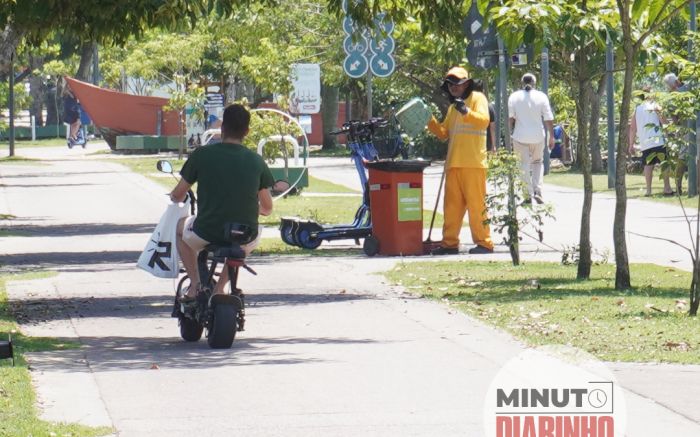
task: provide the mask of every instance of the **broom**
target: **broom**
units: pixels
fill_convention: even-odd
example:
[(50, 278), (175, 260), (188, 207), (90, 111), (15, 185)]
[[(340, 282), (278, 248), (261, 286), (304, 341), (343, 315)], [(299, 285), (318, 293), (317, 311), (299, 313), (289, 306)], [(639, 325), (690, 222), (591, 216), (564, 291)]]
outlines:
[(446, 164), (443, 168), (443, 170), (439, 186), (438, 192), (435, 203), (430, 224), (429, 232), (427, 238), (423, 243), (423, 254), (429, 254), (440, 242), (431, 240), (431, 236), (433, 228), (439, 201), (441, 194), (445, 178)]

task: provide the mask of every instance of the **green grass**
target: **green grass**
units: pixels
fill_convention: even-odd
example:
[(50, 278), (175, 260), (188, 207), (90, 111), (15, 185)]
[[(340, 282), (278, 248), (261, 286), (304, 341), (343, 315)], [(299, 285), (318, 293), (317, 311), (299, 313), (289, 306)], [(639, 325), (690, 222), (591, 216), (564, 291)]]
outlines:
[(306, 192), (317, 193), (354, 193), (361, 194), (361, 192), (357, 190), (341, 185), (330, 182), (310, 176), (309, 179), (309, 187), (302, 189)]
[[(52, 138), (38, 139), (34, 141), (30, 140), (15, 140), (15, 148), (42, 147), (47, 147), (66, 146), (66, 139), (63, 137), (59, 138)], [(9, 143), (7, 139), (3, 139), (0, 143), (0, 151), (5, 150), (9, 150)]]
[(30, 235), (28, 232), (24, 231), (19, 231), (8, 228), (0, 227), (0, 237), (8, 237), (25, 236)]
[[(361, 196), (316, 196), (310, 197), (294, 195), (279, 199), (274, 202), (273, 214), (267, 217), (261, 217), (261, 223), (267, 226), (279, 226), (281, 217), (288, 216), (296, 216), (306, 219), (312, 219), (322, 224), (343, 224), (352, 222), (356, 211), (362, 201)], [(176, 183), (174, 179), (156, 170), (156, 162), (165, 157), (151, 156), (149, 157), (110, 159), (110, 162), (115, 162), (125, 165), (134, 172), (141, 174), (157, 182), (168, 189), (172, 189)], [(309, 187), (304, 188), (303, 193), (353, 193), (358, 192), (350, 188), (310, 176), (309, 181)], [(185, 160), (179, 161), (172, 157), (168, 157), (177, 173), (182, 166)], [(432, 212), (425, 210), (424, 215), (424, 227), (429, 226)], [(443, 222), (442, 214), (437, 214), (434, 227), (440, 229)]]
[(185, 160), (179, 160), (175, 157), (171, 156), (149, 156), (147, 157), (125, 158), (109, 159), (109, 162), (115, 162), (123, 165), (127, 167), (133, 172), (143, 175), (156, 182), (168, 189), (174, 188), (177, 182), (176, 179), (164, 173), (158, 171), (156, 167), (157, 160), (165, 159), (170, 161), (173, 166), (176, 177)]
[(15, 155), (16, 156), (5, 156), (0, 158), (0, 164), (11, 164), (16, 165), (14, 164), (45, 165), (40, 159), (28, 158), (24, 157)]
[(13, 333), (13, 344), (17, 361), (16, 366), (12, 368), (10, 360), (3, 360), (0, 364), (0, 436), (67, 436), (78, 437), (99, 436), (109, 434), (114, 430), (105, 427), (99, 428), (94, 428), (76, 424), (54, 423), (43, 421), (38, 418), (35, 395), (31, 383), (30, 374), (23, 354), (27, 352), (59, 350), (76, 347), (80, 345), (51, 338), (27, 337), (18, 332), (18, 327), (9, 309), (5, 288), (7, 281), (46, 278), (56, 273), (41, 272), (28, 274), (6, 274), (0, 275), (0, 339), (5, 340), (9, 333)]
[(90, 156), (99, 155), (111, 155), (113, 151), (109, 150), (99, 150), (86, 154)]
[(309, 152), (309, 157), (345, 157), (349, 156), (349, 152), (347, 148), (343, 145), (339, 144), (335, 148), (326, 150), (320, 149), (316, 149)]
[[(659, 168), (654, 170), (654, 177), (652, 181), (652, 197), (645, 197), (646, 189), (646, 185), (643, 174), (626, 174), (626, 190), (628, 199), (635, 199), (648, 200), (670, 204), (679, 205), (678, 196), (667, 197), (662, 195), (663, 189), (663, 182), (659, 177)], [(555, 169), (543, 178), (545, 183), (573, 188), (583, 189), (583, 175), (578, 171)], [(608, 189), (608, 181), (607, 174), (593, 174), (593, 189), (594, 193), (607, 193), (615, 196), (615, 188)], [(687, 194), (680, 197), (685, 205), (695, 205), (698, 199), (692, 200), (688, 199)], [(672, 177), (670, 181), (672, 189), (675, 189), (675, 182)], [(687, 181), (683, 181), (684, 190), (687, 189)]]
[(576, 281), (576, 267), (549, 263), (529, 263), (515, 267), (505, 262), (424, 262), (399, 265), (386, 275), (393, 283), (402, 285), (412, 292), (445, 302), (487, 323), (509, 332), (531, 345), (564, 344), (582, 349), (606, 361), (700, 363), (700, 319), (687, 316), (688, 291), (691, 280), (690, 273), (649, 264), (634, 264), (630, 266), (635, 289), (627, 291), (614, 291), (615, 266), (606, 264), (593, 267), (590, 281)]

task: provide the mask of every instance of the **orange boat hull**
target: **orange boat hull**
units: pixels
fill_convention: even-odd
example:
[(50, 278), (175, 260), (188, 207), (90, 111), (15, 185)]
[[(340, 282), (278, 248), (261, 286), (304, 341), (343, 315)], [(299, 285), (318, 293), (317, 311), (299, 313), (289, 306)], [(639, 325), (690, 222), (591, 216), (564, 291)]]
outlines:
[(68, 85), (73, 93), (96, 126), (105, 131), (120, 135), (179, 135), (178, 115), (177, 111), (167, 111), (162, 108), (169, 103), (169, 99), (157, 97), (132, 95), (98, 87), (94, 85), (71, 78), (65, 77)]

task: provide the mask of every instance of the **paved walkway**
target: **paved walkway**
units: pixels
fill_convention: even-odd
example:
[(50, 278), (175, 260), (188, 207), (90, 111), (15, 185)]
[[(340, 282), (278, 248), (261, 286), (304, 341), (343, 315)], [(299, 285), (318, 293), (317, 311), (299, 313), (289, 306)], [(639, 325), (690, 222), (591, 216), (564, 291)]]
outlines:
[[(179, 340), (176, 322), (169, 317), (173, 281), (155, 279), (135, 268), (134, 263), (167, 201), (162, 188), (116, 164), (92, 160), (93, 142), (87, 150), (45, 149), (20, 153), (37, 153), (48, 160), (37, 163), (0, 164), (0, 213), (17, 217), (1, 223), (19, 234), (0, 238), (0, 264), (4, 270), (23, 270), (35, 265), (56, 270), (59, 275), (41, 280), (11, 282), (9, 296), (28, 316), (21, 328), (28, 334), (72, 338), (82, 343), (81, 349), (31, 354), (32, 374), (45, 419), (116, 427), (119, 436), (312, 436), (482, 436), (484, 398), (488, 385), (502, 365), (525, 348), (512, 338), (438, 303), (423, 300), (386, 284), (379, 272), (392, 268), (397, 258), (336, 257), (256, 257), (251, 260), (260, 276), (243, 275), (241, 286), (249, 294), (248, 331), (239, 334), (231, 350), (211, 351), (204, 341), (190, 345)], [(700, 389), (700, 366), (610, 364), (620, 384), (627, 388), (628, 436), (700, 436), (700, 414), (694, 406), (694, 396)], [(549, 244), (570, 244), (577, 239), (577, 226), (567, 217), (577, 217), (577, 191), (547, 187), (547, 197), (559, 208), (557, 230), (546, 229)], [(677, 212), (671, 207), (630, 202), (630, 227), (646, 227), (644, 220), (677, 220)], [(312, 162), (311, 174), (339, 182), (354, 176), (344, 160)], [(636, 242), (630, 244), (631, 259), (675, 264), (671, 251), (652, 246), (640, 252)], [(609, 241), (603, 207), (613, 202), (596, 196), (594, 241)], [(523, 248), (524, 259), (554, 258), (558, 256), (532, 245)], [(432, 168), (426, 180), (439, 178), (439, 169)], [(430, 192), (432, 182), (426, 182), (426, 195)], [(506, 258), (505, 248), (496, 257)]]

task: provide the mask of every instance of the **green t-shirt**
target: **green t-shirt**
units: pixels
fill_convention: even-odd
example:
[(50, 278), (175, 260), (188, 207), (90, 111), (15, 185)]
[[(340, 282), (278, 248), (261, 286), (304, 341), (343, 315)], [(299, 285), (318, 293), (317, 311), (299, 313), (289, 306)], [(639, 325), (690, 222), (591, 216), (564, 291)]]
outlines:
[(194, 223), (194, 232), (202, 238), (212, 243), (225, 244), (224, 227), (226, 223), (233, 222), (249, 225), (257, 232), (259, 208), (258, 192), (262, 189), (271, 187), (274, 181), (269, 168), (260, 155), (239, 144), (219, 143), (198, 148), (192, 153), (180, 172), (185, 181), (191, 184), (198, 183), (197, 192), (197, 216)]

